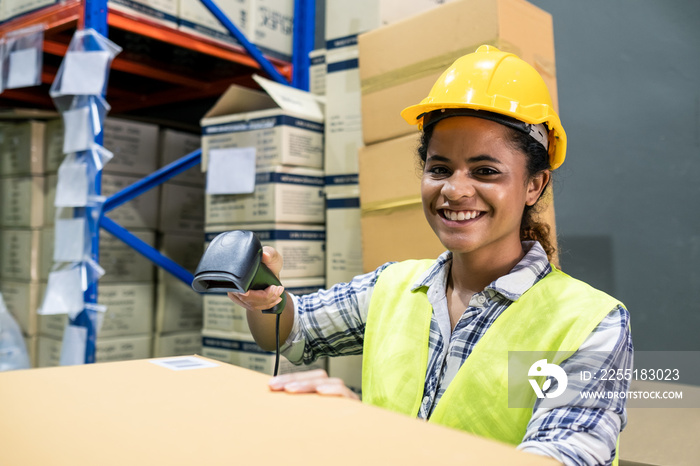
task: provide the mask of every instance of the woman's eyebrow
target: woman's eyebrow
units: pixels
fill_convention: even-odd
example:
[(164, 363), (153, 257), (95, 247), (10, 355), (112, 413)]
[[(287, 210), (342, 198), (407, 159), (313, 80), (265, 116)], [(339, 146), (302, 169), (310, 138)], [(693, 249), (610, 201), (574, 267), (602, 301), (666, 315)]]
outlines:
[(429, 155), (426, 160), (429, 161), (446, 162), (450, 162), (451, 160), (450, 158), (440, 155), (434, 154), (436, 155)]
[(498, 164), (502, 164), (500, 160), (492, 156), (484, 154), (468, 158), (466, 162), (473, 163), (480, 162), (484, 162), (484, 161)]

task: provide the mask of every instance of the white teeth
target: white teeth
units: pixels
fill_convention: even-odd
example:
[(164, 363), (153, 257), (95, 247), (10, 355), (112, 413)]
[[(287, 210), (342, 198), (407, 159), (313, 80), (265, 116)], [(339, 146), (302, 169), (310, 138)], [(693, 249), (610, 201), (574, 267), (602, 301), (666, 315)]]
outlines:
[(468, 220), (479, 217), (479, 211), (463, 211), (457, 212), (444, 210), (445, 217), (453, 221), (459, 221)]

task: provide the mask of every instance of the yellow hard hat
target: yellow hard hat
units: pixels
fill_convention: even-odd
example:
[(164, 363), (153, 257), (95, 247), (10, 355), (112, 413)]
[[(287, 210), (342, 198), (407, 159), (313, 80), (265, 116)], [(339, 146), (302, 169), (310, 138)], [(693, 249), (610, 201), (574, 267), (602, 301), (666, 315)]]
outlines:
[(418, 124), (418, 128), (422, 130), (425, 116), (433, 111), (451, 109), (468, 109), (488, 112), (509, 117), (529, 125), (545, 124), (548, 130), (547, 141), (550, 169), (556, 169), (564, 162), (566, 151), (566, 135), (559, 118), (554, 110), (549, 92), (542, 78), (534, 68), (514, 54), (503, 52), (492, 46), (482, 45), (475, 52), (459, 58), (444, 72), (433, 86), (428, 96), (418, 104), (405, 108), (400, 114), (410, 124)]

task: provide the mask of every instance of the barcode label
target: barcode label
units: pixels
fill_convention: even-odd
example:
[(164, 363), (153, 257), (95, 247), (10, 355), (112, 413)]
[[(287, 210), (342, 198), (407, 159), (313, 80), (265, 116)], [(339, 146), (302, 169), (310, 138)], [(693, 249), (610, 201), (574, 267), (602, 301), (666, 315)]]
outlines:
[(176, 371), (198, 369), (215, 367), (219, 366), (219, 364), (194, 357), (179, 357), (175, 358), (152, 360), (150, 362), (163, 367)]

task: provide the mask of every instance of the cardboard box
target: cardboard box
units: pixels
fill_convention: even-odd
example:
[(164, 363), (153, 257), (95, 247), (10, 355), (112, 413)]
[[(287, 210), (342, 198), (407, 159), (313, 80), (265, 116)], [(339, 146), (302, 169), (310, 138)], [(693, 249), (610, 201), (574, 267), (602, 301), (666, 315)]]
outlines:
[(284, 86), (280, 87), (261, 80), (257, 81), (266, 86), (266, 92), (255, 91), (241, 86), (233, 85), (222, 95), (214, 106), (209, 110), (201, 121), (202, 131), (202, 170), (207, 171), (209, 151), (217, 149), (256, 147), (256, 167), (275, 165), (290, 165), (317, 168), (322, 168), (323, 160), (323, 116), (312, 94)]
[(37, 355), (38, 335), (31, 336), (23, 335), (24, 340), (26, 349), (28, 354), (31, 369), (37, 367)]
[(326, 123), (324, 165), (326, 175), (356, 174), (358, 170), (357, 151), (362, 145), (362, 119), (360, 87), (360, 78), (358, 66), (358, 51), (356, 46), (335, 50), (329, 50), (326, 56), (327, 67), (326, 86)]
[(157, 167), (159, 129), (157, 125), (109, 117), (105, 119), (103, 132), (104, 136), (103, 146), (114, 154), (114, 158), (104, 166), (103, 173), (112, 173), (132, 175), (147, 175), (155, 171)]
[[(98, 288), (98, 304), (106, 305), (106, 312), (101, 315), (101, 326), (98, 332), (98, 338), (109, 338), (147, 334), (153, 332), (154, 310), (154, 294), (155, 288), (153, 284), (131, 283), (99, 283)], [(38, 331), (40, 335), (62, 339), (69, 318), (64, 314), (44, 315), (38, 316)]]
[(44, 148), (45, 123), (37, 121), (27, 121), (19, 123), (10, 123), (6, 122), (0, 123), (0, 172), (1, 176), (13, 177), (29, 175), (44, 175), (46, 170)]
[(108, 0), (108, 6), (112, 9), (123, 12), (135, 17), (144, 19), (175, 28), (178, 28), (178, 0)]
[(326, 58), (326, 49), (317, 49), (319, 50), (314, 50), (309, 53), (310, 62), (309, 73), (309, 90), (312, 94), (322, 96), (326, 94), (326, 75), (327, 71)]
[[(217, 331), (240, 333), (244, 334), (249, 333), (249, 328), (247, 323), (246, 310), (240, 306), (236, 304), (224, 294), (207, 294), (203, 296), (204, 308), (204, 331), (212, 330)], [(324, 277), (317, 278), (288, 279), (283, 281), (285, 290), (298, 296), (315, 292), (324, 287)]]
[(45, 124), (44, 144), (45, 162), (45, 169), (46, 173), (56, 173), (65, 156), (63, 151), (64, 139), (64, 126), (62, 118), (47, 120)]
[[(291, 458), (301, 458), (310, 466), (328, 465), (329, 457), (344, 465), (367, 463), (370, 457), (378, 462), (411, 466), (431, 464), (504, 464), (518, 466), (555, 465), (555, 461), (541, 456), (518, 451), (514, 447), (431, 424), (341, 397), (303, 396), (272, 392), (267, 386), (269, 376), (199, 357), (186, 357), (75, 366), (25, 371), (13, 371), (0, 374), (0, 434), (4, 441), (0, 463), (8, 465), (23, 464), (65, 466), (94, 465), (96, 458), (115, 464), (168, 464), (172, 465), (253, 463), (262, 466), (283, 464)], [(296, 425), (275, 438), (274, 448), (270, 446), (271, 420), (278, 419), (281, 413)], [(309, 454), (309, 432), (314, 432), (313, 454)], [(84, 439), (78, 451), (75, 447), (75, 438)], [(196, 427), (183, 430), (183, 420)], [(115, 448), (116, 437), (120, 448)]]
[(154, 357), (182, 356), (186, 355), (201, 354), (202, 344), (202, 338), (201, 331), (184, 332), (169, 334), (156, 334), (154, 342)]
[[(250, 334), (244, 334), (210, 331), (202, 331), (202, 356), (270, 375), (274, 374), (275, 353), (262, 350), (255, 342)], [(284, 357), (280, 357), (278, 374), (306, 371), (316, 369), (326, 369), (326, 358), (321, 358), (312, 364), (295, 366)]]
[(257, 172), (254, 192), (249, 194), (205, 195), (205, 221), (207, 225), (238, 223), (260, 223), (265, 222), (323, 224), (325, 219), (323, 190), (324, 180), (322, 171), (315, 169), (278, 166), (274, 167), (261, 167)]
[[(406, 123), (399, 114), (405, 107), (419, 103), (426, 96), (441, 73), (459, 57), (475, 51), (480, 44), (492, 44), (504, 51), (513, 52), (538, 70), (547, 83), (556, 109), (557, 95), (552, 18), (550, 14), (523, 0), (457, 0), (413, 17), (361, 35), (358, 39), (362, 88), (363, 135), (366, 145), (415, 132), (415, 127)], [(431, 34), (417, 34), (416, 31), (431, 31)]]
[[(4, 227), (38, 228), (45, 225), (46, 210), (55, 210), (47, 204), (46, 192), (52, 189), (48, 186), (49, 180), (43, 176), (24, 176), (20, 177), (2, 178), (0, 182), (0, 224)], [(55, 192), (55, 185), (52, 190)]]
[(38, 329), (37, 316), (36, 312), (42, 301), (45, 283), (34, 281), (35, 282), (2, 279), (0, 282), (0, 291), (8, 309), (15, 319), (21, 330), (25, 336), (32, 336), (37, 334)]
[[(262, 53), (270, 57), (290, 62), (292, 51), (292, 35), (294, 11), (294, 0), (231, 0), (226, 2), (221, 2), (217, 4), (238, 29), (245, 35), (247, 40), (257, 46)], [(207, 9), (197, 0), (180, 0), (180, 26), (181, 30), (228, 44), (237, 45), (242, 48), (235, 39)]]
[[(190, 284), (186, 284), (159, 267), (158, 272), (158, 283), (156, 321), (156, 332), (161, 333), (181, 332), (191, 330), (201, 330), (203, 309), (202, 296), (193, 290)], [(161, 235), (159, 248), (160, 252), (174, 261), (193, 274), (205, 249), (203, 239), (203, 227), (199, 235), (188, 235), (169, 233)]]
[(60, 3), (60, 0), (2, 0), (4, 12), (3, 14), (4, 19), (8, 21), (17, 17), (19, 17), (48, 6)]
[[(152, 354), (152, 341), (153, 339), (151, 335), (136, 336), (109, 338), (97, 338), (96, 342), (95, 361), (99, 363), (143, 359), (150, 358)], [(58, 339), (46, 336), (39, 335), (37, 346), (37, 368), (60, 366), (60, 360), (62, 344), (62, 339)]]
[(326, 196), (327, 200), (326, 205), (326, 286), (329, 287), (337, 283), (350, 281), (353, 277), (363, 273), (362, 262), (361, 212), (359, 195), (360, 191), (358, 185), (341, 186), (328, 190)]
[(53, 263), (53, 230), (41, 229), (1, 229), (0, 234), (0, 256), (2, 260), (0, 264), (0, 277), (4, 280), (14, 280), (35, 282), (47, 279), (49, 271)]
[[(118, 223), (122, 226), (126, 228), (156, 229), (158, 225), (158, 199), (159, 189), (151, 189), (106, 214), (106, 216)], [(102, 194), (107, 197), (116, 193), (138, 181), (141, 177), (137, 176), (123, 175), (118, 175), (110, 173), (104, 173), (102, 177)]]
[[(161, 129), (159, 145), (160, 150), (159, 161), (159, 166), (163, 167), (187, 155), (201, 147), (201, 138), (199, 134), (194, 134), (186, 132), (169, 129)], [(189, 184), (196, 186), (205, 186), (205, 179), (199, 166), (195, 166), (171, 179), (166, 183)]]
[(351, 2), (335, 1), (326, 1), (325, 17), (326, 45), (329, 50), (356, 44), (356, 36), (361, 33), (375, 29), (381, 26), (421, 12), (446, 2), (446, 0), (355, 0)]
[[(100, 255), (99, 263), (105, 270), (105, 275), (100, 279), (100, 283), (130, 282), (135, 281), (146, 283), (152, 283), (155, 279), (154, 273), (155, 265), (135, 250), (102, 229), (100, 235)], [(130, 230), (131, 233), (151, 246), (155, 247), (155, 232), (148, 230)]]
[(325, 226), (319, 226), (292, 224), (234, 224), (232, 225), (215, 225), (207, 226), (205, 231), (207, 243), (220, 233), (233, 230), (249, 230), (256, 234), (263, 246), (270, 246), (278, 250), (284, 259), (284, 266), (280, 274), (281, 281), (293, 278), (320, 277), (324, 276), (325, 252)]
[(200, 233), (200, 241), (204, 228), (204, 217), (205, 191), (203, 186), (191, 186), (172, 183), (165, 183), (160, 186), (160, 208), (158, 214), (158, 230), (162, 232), (180, 232), (193, 234)]

